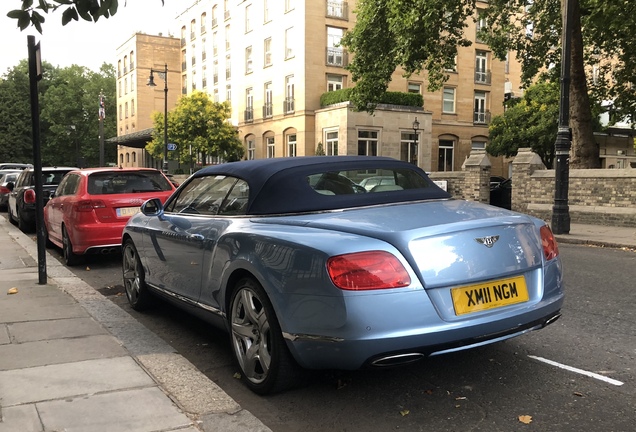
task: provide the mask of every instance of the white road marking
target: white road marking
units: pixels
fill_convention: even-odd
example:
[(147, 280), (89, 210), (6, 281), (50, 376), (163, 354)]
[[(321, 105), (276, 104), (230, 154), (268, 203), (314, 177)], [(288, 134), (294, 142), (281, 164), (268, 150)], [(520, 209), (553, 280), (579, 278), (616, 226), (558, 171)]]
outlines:
[(584, 375), (613, 385), (620, 386), (624, 384), (623, 382), (609, 378), (599, 374), (587, 371), (569, 366), (561, 364), (557, 362), (540, 357), (529, 355), (528, 357), (566, 370)]

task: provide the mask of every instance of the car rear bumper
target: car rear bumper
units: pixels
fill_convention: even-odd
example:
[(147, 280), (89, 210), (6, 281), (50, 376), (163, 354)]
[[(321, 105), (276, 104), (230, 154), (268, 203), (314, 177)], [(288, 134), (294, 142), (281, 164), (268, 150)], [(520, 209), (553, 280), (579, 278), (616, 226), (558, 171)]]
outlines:
[[(421, 303), (413, 298), (406, 302), (391, 305), (388, 301), (384, 317), (378, 320), (372, 318), (375, 311), (368, 310), (368, 320), (357, 323), (357, 328), (345, 330), (337, 329), (329, 335), (284, 333), (292, 353), (300, 365), (309, 369), (342, 369), (353, 370), (362, 368), (394, 366), (430, 356), (468, 349), (501, 341), (547, 326), (559, 318), (564, 296), (560, 293), (540, 302), (509, 313), (502, 311), (496, 318), (468, 320), (464, 322), (448, 322), (440, 319), (434, 311), (422, 306), (409, 307), (408, 303), (414, 304)], [(391, 326), (391, 316), (395, 317), (396, 326)], [(402, 316), (397, 316), (396, 305), (401, 312)], [(347, 327), (350, 323), (344, 323), (343, 328)]]
[(73, 248), (73, 252), (77, 254), (100, 253), (104, 253), (119, 252), (121, 244), (121, 236), (126, 222), (114, 224), (102, 224), (104, 223), (80, 225), (74, 226), (72, 230), (69, 230), (69, 234)]

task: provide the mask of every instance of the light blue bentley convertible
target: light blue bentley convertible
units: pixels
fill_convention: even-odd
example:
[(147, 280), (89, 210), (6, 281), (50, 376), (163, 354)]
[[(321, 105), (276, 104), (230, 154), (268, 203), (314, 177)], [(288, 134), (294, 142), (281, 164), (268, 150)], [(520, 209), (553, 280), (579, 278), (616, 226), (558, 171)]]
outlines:
[[(383, 157), (321, 156), (232, 162), (203, 169), (194, 174), (162, 205), (159, 199), (148, 200), (123, 231), (123, 279), (131, 307), (141, 311), (158, 295), (229, 331), (232, 350), (247, 386), (261, 395), (282, 390), (295, 384), (305, 368), (353, 369), (394, 366), (436, 355), (498, 342), (548, 325), (560, 317), (564, 286), (558, 248), (550, 228), (540, 219), (484, 204), (454, 199), (434, 184), (422, 170), (409, 163)], [(365, 177), (392, 177), (394, 181), (368, 188), (360, 186)]]

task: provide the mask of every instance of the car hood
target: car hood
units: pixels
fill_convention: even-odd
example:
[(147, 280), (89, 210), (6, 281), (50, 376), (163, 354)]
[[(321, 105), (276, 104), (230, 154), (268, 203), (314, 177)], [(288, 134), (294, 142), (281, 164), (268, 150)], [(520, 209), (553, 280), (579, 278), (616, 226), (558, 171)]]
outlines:
[(542, 246), (537, 226), (541, 221), (530, 216), (475, 202), (455, 200), (430, 201), (361, 208), (331, 212), (260, 219), (259, 222), (302, 226), (320, 229), (350, 233), (381, 240), (389, 243), (399, 250), (419, 275), (427, 288), (516, 274), (536, 268), (542, 264)]

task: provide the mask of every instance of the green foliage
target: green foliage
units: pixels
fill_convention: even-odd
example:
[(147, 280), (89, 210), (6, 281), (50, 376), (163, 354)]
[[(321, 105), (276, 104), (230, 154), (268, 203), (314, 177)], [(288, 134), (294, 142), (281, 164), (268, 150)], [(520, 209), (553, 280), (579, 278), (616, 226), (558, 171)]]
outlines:
[[(43, 165), (76, 166), (78, 158), (83, 158), (85, 166), (97, 166), (99, 162), (99, 129), (98, 108), (100, 91), (105, 95), (107, 117), (104, 122), (104, 137), (116, 135), (115, 72), (113, 66), (104, 63), (98, 73), (76, 65), (65, 68), (57, 68), (44, 61), (43, 66), (43, 79), (38, 83), (40, 114), (40, 150)], [(33, 151), (30, 103), (30, 92), (27, 61), (23, 60), (20, 64), (8, 71), (0, 81), (0, 160), (33, 163)], [(116, 161), (116, 147), (106, 144), (105, 151), (106, 161)]]
[(318, 142), (315, 153), (316, 156), (321, 156), (325, 155), (325, 151), (322, 142)]
[(554, 145), (558, 128), (560, 90), (558, 84), (549, 82), (539, 82), (526, 90), (522, 98), (512, 99), (506, 102), (506, 109), (503, 115), (494, 117), (489, 127), (490, 142), (487, 147), (488, 153), (494, 156), (504, 156), (511, 157), (516, 155), (519, 147), (529, 147), (540, 156), (544, 164), (548, 167), (552, 167), (554, 156)]
[(428, 72), (429, 90), (436, 90), (448, 79), (446, 71), (454, 66), (458, 46), (470, 46), (470, 41), (464, 37), (465, 21), (474, 11), (474, 0), (414, 0), (407, 2), (400, 0), (359, 0), (356, 11), (357, 23), (353, 30), (345, 34), (341, 42), (354, 56), (348, 67), (356, 84), (352, 92), (351, 101), (358, 110), (364, 110), (372, 112), (386, 91), (392, 75), (398, 66), (402, 67), (406, 76), (426, 70)]
[[(119, 6), (119, 0), (38, 0), (34, 6), (34, 0), (21, 0), (22, 4), (21, 8), (9, 12), (6, 16), (18, 20), (18, 26), (22, 31), (31, 25), (42, 35), (42, 25), (45, 21), (44, 15), (59, 9), (63, 10), (62, 15), (62, 25), (66, 25), (72, 21), (78, 21), (81, 17), (83, 20), (97, 22), (102, 16), (106, 19), (116, 14)], [(162, 6), (165, 0), (161, 0)]]
[[(233, 161), (240, 160), (244, 154), (244, 148), (238, 137), (237, 129), (228, 122), (231, 115), (231, 108), (227, 102), (221, 103), (213, 102), (207, 93), (201, 92), (195, 92), (187, 96), (182, 97), (173, 111), (168, 113), (168, 142), (177, 144), (177, 150), (168, 153), (168, 159), (176, 159), (183, 163), (191, 163), (190, 150), (191, 145), (193, 158), (197, 153), (220, 157), (227, 161)], [(164, 148), (164, 114), (156, 111), (153, 116), (154, 125), (153, 140), (146, 146), (146, 150), (155, 158), (163, 158)]]
[[(408, 106), (419, 107), (423, 107), (423, 98), (421, 94), (398, 92), (384, 92), (378, 100), (378, 104), (384, 104)], [(351, 101), (353, 88), (348, 88), (335, 91), (327, 92), (322, 94), (320, 100), (322, 107), (343, 102)]]

